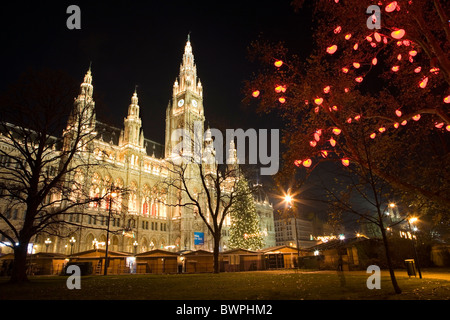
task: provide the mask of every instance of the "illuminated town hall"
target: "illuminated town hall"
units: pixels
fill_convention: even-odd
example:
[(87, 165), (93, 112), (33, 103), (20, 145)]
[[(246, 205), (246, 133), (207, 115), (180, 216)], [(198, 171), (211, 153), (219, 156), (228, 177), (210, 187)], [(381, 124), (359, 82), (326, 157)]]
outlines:
[[(111, 193), (112, 197), (78, 207), (76, 213), (67, 213), (65, 220), (77, 226), (69, 237), (62, 238), (45, 234), (39, 234), (30, 240), (34, 252), (54, 252), (67, 254), (94, 249), (104, 249), (107, 241), (107, 226), (110, 231), (108, 242), (110, 251), (137, 253), (158, 249), (174, 251), (191, 250), (213, 250), (213, 240), (205, 224), (192, 207), (186, 206), (176, 206), (183, 201), (180, 195), (163, 187), (161, 182), (171, 174), (167, 169), (167, 163), (172, 158), (171, 132), (176, 129), (193, 127), (194, 122), (201, 123), (202, 129), (205, 121), (203, 99), (203, 88), (198, 76), (189, 37), (184, 50), (179, 75), (173, 86), (173, 94), (166, 111), (165, 146), (145, 137), (145, 127), (152, 124), (143, 124), (140, 117), (140, 105), (137, 91), (133, 92), (123, 128), (116, 128), (95, 119), (95, 103), (93, 97), (93, 73), (89, 67), (74, 103), (74, 109), (85, 106), (94, 120), (88, 129), (96, 136), (90, 143), (91, 158), (102, 165), (93, 167), (76, 178), (85, 187), (91, 198), (101, 198), (110, 191), (111, 186), (128, 189), (126, 193)], [(265, 248), (275, 246), (275, 233), (272, 204), (261, 190), (254, 198)], [(226, 250), (231, 218), (227, 217), (222, 231), (221, 250)], [(66, 130), (63, 134), (63, 141), (70, 139)], [(69, 118), (68, 128), (73, 119)]]

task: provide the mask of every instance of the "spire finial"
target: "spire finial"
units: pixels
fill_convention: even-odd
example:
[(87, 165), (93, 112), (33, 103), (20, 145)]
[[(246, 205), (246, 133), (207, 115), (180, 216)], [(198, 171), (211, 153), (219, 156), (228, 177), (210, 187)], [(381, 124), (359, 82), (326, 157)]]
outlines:
[(189, 31), (187, 38), (187, 42), (190, 42), (190, 37), (191, 31)]
[(135, 89), (134, 94), (137, 94), (137, 89), (138, 85), (135, 85)]
[(92, 61), (90, 61), (89, 67), (88, 71), (91, 72)]

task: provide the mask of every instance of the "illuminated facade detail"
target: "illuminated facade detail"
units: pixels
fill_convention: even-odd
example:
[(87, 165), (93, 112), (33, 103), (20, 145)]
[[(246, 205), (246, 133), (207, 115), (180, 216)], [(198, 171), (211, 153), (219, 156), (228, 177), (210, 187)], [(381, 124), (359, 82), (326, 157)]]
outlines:
[[(83, 110), (80, 116), (92, 117), (93, 121), (82, 129), (94, 136), (84, 156), (101, 164), (77, 173), (75, 179), (86, 189), (84, 193), (92, 199), (101, 198), (110, 193), (104, 200), (91, 202), (84, 207), (78, 207), (77, 211), (66, 215), (66, 220), (86, 227), (77, 228), (68, 239), (51, 236), (49, 242), (45, 243), (48, 237), (39, 235), (31, 239), (34, 252), (56, 252), (68, 254), (99, 248), (104, 249), (106, 242), (106, 230), (109, 212), (111, 214), (110, 221), (109, 250), (114, 251), (141, 253), (154, 249), (164, 249), (173, 251), (202, 249), (213, 251), (213, 242), (203, 221), (192, 207), (175, 205), (186, 202), (177, 191), (164, 189), (162, 182), (170, 176), (166, 166), (172, 157), (171, 133), (178, 128), (191, 128), (196, 123), (200, 123), (200, 131), (204, 132), (203, 88), (197, 74), (190, 38), (185, 47), (179, 74), (174, 83), (172, 96), (166, 111), (165, 146), (144, 137), (145, 124), (141, 121), (138, 91), (134, 90), (122, 128), (112, 127), (95, 119), (95, 102), (93, 98), (93, 79), (91, 67), (87, 72), (80, 87), (80, 92), (74, 102), (74, 116), (69, 118), (63, 134), (64, 147), (70, 147), (72, 132), (76, 127), (79, 111)], [(265, 235), (266, 247), (275, 245), (275, 238), (273, 224), (273, 208), (269, 202), (255, 199), (262, 223), (262, 231)], [(210, 130), (201, 149), (208, 163), (213, 163), (215, 153)], [(195, 244), (194, 233), (204, 233), (204, 245)], [(82, 196), (80, 190), (73, 189), (73, 200)], [(228, 234), (229, 220), (223, 230), (224, 235)], [(125, 194), (110, 191), (127, 189)], [(226, 248), (226, 236), (220, 248)], [(71, 236), (75, 241), (68, 243)]]

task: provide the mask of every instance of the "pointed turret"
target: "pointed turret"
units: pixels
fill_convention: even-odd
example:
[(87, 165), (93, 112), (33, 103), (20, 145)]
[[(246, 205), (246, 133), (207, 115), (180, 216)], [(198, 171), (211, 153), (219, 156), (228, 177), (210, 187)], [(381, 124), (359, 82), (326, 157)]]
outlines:
[(136, 87), (131, 99), (131, 103), (128, 108), (128, 114), (124, 121), (124, 125), (123, 136), (120, 146), (127, 145), (134, 147), (143, 148), (143, 144), (144, 142), (142, 128), (141, 130), (142, 122), (139, 113), (140, 108), (138, 102), (139, 101), (137, 93)]

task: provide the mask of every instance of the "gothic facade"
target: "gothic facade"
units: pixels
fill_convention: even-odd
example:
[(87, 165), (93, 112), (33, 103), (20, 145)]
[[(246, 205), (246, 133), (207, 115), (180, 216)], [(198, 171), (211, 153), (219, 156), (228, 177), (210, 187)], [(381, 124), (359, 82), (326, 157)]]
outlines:
[[(174, 156), (171, 135), (174, 130), (181, 128), (191, 128), (195, 122), (203, 133), (205, 121), (203, 99), (203, 87), (198, 77), (190, 40), (186, 43), (179, 74), (173, 86), (173, 94), (166, 111), (165, 146), (144, 137), (145, 124), (141, 122), (138, 92), (133, 93), (126, 118), (122, 129), (112, 127), (95, 119), (95, 103), (93, 97), (93, 77), (90, 67), (81, 86), (79, 96), (75, 98), (74, 109), (83, 107), (93, 121), (83, 129), (96, 136), (90, 143), (91, 157), (104, 165), (95, 167), (75, 178), (88, 190), (90, 198), (100, 198), (108, 192), (111, 186), (124, 187), (129, 191), (124, 195), (119, 193), (114, 195), (114, 201), (105, 200), (91, 203), (81, 208), (83, 214), (67, 214), (67, 221), (84, 226), (75, 231), (71, 239), (39, 235), (32, 241), (36, 252), (43, 251), (65, 253), (77, 252), (104, 247), (107, 241), (106, 228), (108, 221), (111, 232), (109, 236), (109, 250), (125, 252), (144, 252), (154, 249), (163, 249), (175, 251), (188, 250), (212, 250), (213, 242), (201, 217), (190, 207), (175, 205), (183, 200), (175, 193), (162, 187), (160, 182), (168, 177), (167, 162)], [(266, 247), (275, 246), (275, 231), (273, 217), (273, 209), (267, 197), (260, 194), (254, 198), (260, 220), (260, 224)], [(226, 219), (222, 237), (221, 250), (226, 250), (229, 231), (229, 219)], [(63, 143), (70, 143), (70, 130), (63, 132)], [(196, 236), (203, 238), (203, 245), (196, 241)], [(68, 129), (71, 122), (77, 119), (69, 119)]]

